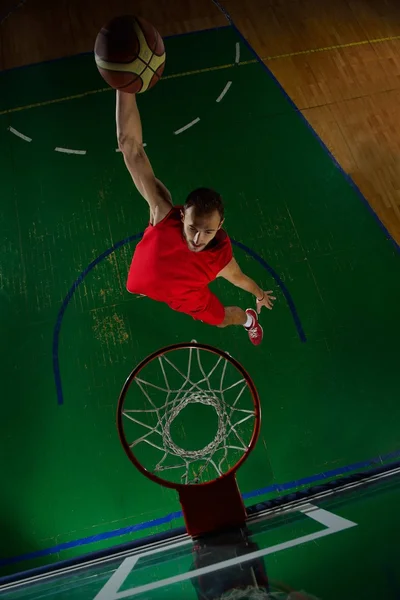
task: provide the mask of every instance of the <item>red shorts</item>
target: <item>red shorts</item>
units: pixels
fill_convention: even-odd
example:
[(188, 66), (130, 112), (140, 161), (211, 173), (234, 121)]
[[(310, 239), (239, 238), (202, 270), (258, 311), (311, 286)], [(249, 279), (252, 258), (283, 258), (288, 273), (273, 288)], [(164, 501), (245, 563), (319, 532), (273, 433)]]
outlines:
[(170, 307), (175, 310), (187, 314), (196, 320), (199, 320), (207, 324), (216, 326), (221, 324), (225, 317), (225, 310), (224, 306), (216, 296), (208, 289), (207, 290), (206, 302), (204, 302), (204, 296), (202, 293), (201, 302), (201, 308), (191, 308), (196, 306), (196, 301), (195, 296), (191, 302), (191, 307), (186, 306), (181, 308)]

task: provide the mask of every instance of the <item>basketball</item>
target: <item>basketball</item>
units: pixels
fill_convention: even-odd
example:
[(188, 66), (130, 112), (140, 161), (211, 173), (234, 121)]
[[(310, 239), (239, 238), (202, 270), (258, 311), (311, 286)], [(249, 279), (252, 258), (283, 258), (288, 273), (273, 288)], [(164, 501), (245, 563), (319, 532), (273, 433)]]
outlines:
[(151, 24), (141, 17), (127, 15), (114, 18), (101, 29), (96, 38), (94, 50), (96, 65), (102, 77), (112, 88), (134, 94), (144, 92), (154, 86), (160, 79), (164, 70), (166, 57), (164, 44), (162, 38), (156, 29)]

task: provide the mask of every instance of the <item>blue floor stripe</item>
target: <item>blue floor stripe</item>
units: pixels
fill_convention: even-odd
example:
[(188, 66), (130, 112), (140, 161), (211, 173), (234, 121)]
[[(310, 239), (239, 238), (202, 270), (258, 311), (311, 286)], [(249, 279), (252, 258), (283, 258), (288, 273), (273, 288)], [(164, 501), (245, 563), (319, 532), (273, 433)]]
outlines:
[[(84, 546), (93, 543), (167, 524), (182, 517), (180, 510), (160, 518), (117, 530), (83, 538), (34, 552), (0, 560), (0, 566), (6, 566), (33, 559), (51, 555), (71, 548)], [(374, 466), (400, 457), (400, 450), (368, 461), (364, 461), (294, 481), (281, 484), (275, 484), (242, 495), (244, 499), (255, 498), (268, 493), (284, 491), (342, 475), (349, 472)], [(217, 0), (213, 0), (214, 4), (222, 11), (243, 42), (255, 56), (280, 89), (286, 98), (303, 119), (313, 134), (349, 183), (353, 187), (372, 213), (385, 233), (386, 237), (395, 245), (396, 249), (400, 252), (400, 247), (382, 223), (350, 176), (345, 172), (302, 114), (274, 76), (236, 26), (229, 14), (220, 4)], [(68, 294), (60, 311), (60, 325), (65, 309), (77, 286), (81, 283), (82, 279), (78, 278)], [(113, 247), (94, 261), (96, 263), (111, 252), (117, 248)], [(120, 242), (118, 246), (137, 237), (133, 235), (130, 239)], [(59, 376), (58, 363), (55, 370), (56, 380)], [(95, 266), (92, 262), (86, 272)], [(18, 68), (25, 68), (31, 65), (26, 65)], [(59, 327), (56, 336), (58, 337)]]
[[(134, 525), (64, 543), (52, 547), (21, 555), (0, 560), (0, 567), (8, 566), (29, 560), (36, 559), (55, 554), (72, 548), (83, 547), (89, 544), (107, 540), (156, 527), (172, 523), (176, 520), (182, 518), (182, 512), (178, 511), (159, 518)], [(364, 469), (373, 468), (384, 463), (387, 463), (400, 458), (400, 450), (396, 450), (386, 455), (379, 456), (373, 459), (368, 460), (355, 463), (325, 472), (289, 482), (281, 484), (274, 484), (242, 495), (243, 499), (247, 499), (256, 498), (262, 495), (274, 492), (280, 492), (298, 488), (302, 486), (306, 486), (312, 483), (325, 481), (331, 478), (340, 476), (350, 472), (356, 472)]]

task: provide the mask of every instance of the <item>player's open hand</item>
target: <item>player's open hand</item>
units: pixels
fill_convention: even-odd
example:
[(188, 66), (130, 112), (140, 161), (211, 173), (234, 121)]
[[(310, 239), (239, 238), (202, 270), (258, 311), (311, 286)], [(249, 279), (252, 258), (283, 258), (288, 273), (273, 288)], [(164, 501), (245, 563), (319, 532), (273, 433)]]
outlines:
[(256, 298), (256, 303), (257, 313), (259, 314), (261, 310), (262, 306), (264, 306), (269, 309), (271, 310), (273, 307), (273, 303), (276, 299), (276, 297), (272, 296), (273, 292), (274, 291), (264, 291), (262, 296), (261, 299)]

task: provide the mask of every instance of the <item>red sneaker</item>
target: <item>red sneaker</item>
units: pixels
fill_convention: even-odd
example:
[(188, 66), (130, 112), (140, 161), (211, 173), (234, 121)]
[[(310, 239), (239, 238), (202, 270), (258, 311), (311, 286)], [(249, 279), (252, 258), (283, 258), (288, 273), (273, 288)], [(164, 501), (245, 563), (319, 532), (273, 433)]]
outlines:
[(244, 312), (252, 317), (253, 321), (249, 328), (245, 328), (248, 332), (249, 338), (253, 345), (258, 345), (262, 342), (263, 336), (263, 329), (258, 321), (258, 315), (254, 309), (248, 309)]

